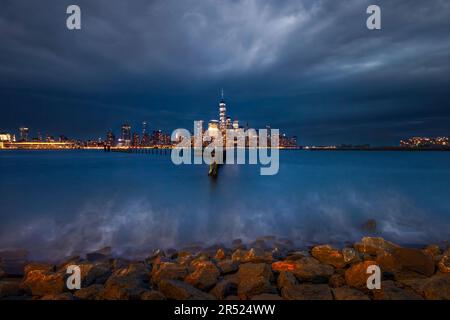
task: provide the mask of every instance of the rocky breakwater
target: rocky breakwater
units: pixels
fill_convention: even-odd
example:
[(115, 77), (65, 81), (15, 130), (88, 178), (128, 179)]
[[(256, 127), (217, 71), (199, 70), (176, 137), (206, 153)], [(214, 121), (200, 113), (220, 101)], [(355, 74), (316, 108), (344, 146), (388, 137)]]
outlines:
[[(157, 250), (141, 262), (112, 257), (109, 247), (82, 257), (71, 257), (59, 264), (25, 262), (21, 272), (15, 269), (12, 274), (5, 259), (0, 264), (0, 299), (89, 300), (125, 300), (129, 299), (152, 300), (174, 299), (179, 300), (205, 300), (212, 299), (237, 300), (242, 299), (249, 300), (395, 300), (450, 299), (450, 248), (431, 245), (424, 248), (405, 248), (380, 238), (366, 237), (351, 246), (339, 249), (328, 245), (319, 245), (303, 250), (296, 248), (290, 241), (277, 239), (273, 237), (265, 237), (247, 245), (236, 239), (231, 246), (216, 245), (208, 248), (192, 247), (179, 250)], [(79, 265), (81, 273), (81, 290), (69, 290), (66, 285), (67, 277), (66, 270), (68, 265)], [(371, 265), (378, 265), (381, 270), (381, 288), (369, 290), (366, 285), (368, 276), (367, 267)]]

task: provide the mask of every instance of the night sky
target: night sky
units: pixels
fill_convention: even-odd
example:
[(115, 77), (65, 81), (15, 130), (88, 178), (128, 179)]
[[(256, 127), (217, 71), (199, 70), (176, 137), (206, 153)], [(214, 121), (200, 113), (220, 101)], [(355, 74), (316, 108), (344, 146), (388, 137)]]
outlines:
[[(28, 126), (33, 137), (39, 131), (57, 136), (61, 134), (75, 138), (97, 138), (112, 128), (118, 135), (121, 123), (130, 123), (134, 131), (141, 132), (141, 121), (148, 121), (150, 130), (157, 128), (168, 132), (179, 127), (192, 129), (194, 120), (202, 119), (207, 121), (218, 117), (217, 103), (223, 87), (230, 116), (255, 128), (262, 128), (268, 124), (298, 138), (299, 144), (369, 143), (373, 145), (397, 144), (401, 138), (417, 135), (450, 136), (450, 0), (384, 0), (313, 1), (309, 0), (195, 0), (122, 1), (116, 0), (48, 0), (44, 1), (4, 0), (0, 4), (0, 130), (18, 134), (18, 126)], [(382, 11), (382, 31), (371, 31), (366, 28), (366, 9), (369, 4), (380, 4)], [(66, 7), (71, 4), (79, 4), (82, 14), (82, 31), (69, 31), (66, 27)]]

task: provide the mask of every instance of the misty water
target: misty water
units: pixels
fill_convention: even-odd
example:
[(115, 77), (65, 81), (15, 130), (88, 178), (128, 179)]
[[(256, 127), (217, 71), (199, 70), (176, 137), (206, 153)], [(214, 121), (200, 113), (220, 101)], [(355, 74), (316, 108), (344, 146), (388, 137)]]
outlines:
[(237, 237), (249, 242), (259, 236), (272, 235), (293, 240), (301, 246), (319, 242), (338, 245), (357, 240), (368, 233), (360, 227), (369, 219), (375, 219), (377, 223), (375, 234), (402, 244), (416, 245), (450, 240), (450, 152), (338, 152), (280, 151), (280, 172), (274, 176), (261, 176), (258, 165), (226, 165), (221, 168), (217, 181), (207, 176), (207, 165), (173, 165), (168, 152), (149, 154), (105, 153), (101, 151), (1, 151), (0, 156), (0, 250), (13, 249), (27, 249), (35, 259), (57, 258), (111, 246), (118, 255), (144, 255), (154, 248), (180, 247), (197, 242), (205, 244), (228, 243)]

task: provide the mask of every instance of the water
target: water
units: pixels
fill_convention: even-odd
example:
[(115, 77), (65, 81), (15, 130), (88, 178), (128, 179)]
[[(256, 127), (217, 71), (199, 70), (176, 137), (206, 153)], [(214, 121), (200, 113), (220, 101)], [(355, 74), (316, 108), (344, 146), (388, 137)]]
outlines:
[(281, 151), (280, 170), (277, 176), (259, 176), (259, 166), (237, 165), (222, 167), (217, 182), (208, 177), (206, 165), (173, 166), (169, 154), (131, 154), (95, 151), (1, 151), (0, 156), (0, 220), (0, 250), (21, 248), (29, 250), (31, 257), (41, 259), (56, 258), (97, 249), (104, 246), (112, 246), (118, 255), (142, 255), (157, 247), (178, 247), (194, 242), (210, 244), (241, 238), (248, 241), (264, 235), (274, 235), (290, 239), (304, 245), (318, 242), (339, 244), (360, 239), (365, 233), (360, 226), (369, 218), (377, 221), (377, 234), (400, 244), (423, 244), (450, 240), (450, 152), (329, 152)]

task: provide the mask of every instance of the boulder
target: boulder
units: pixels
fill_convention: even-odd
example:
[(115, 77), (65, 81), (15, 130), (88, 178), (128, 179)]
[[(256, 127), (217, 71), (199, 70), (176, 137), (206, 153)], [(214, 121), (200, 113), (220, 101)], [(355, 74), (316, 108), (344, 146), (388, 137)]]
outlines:
[(372, 265), (376, 265), (376, 261), (365, 261), (353, 265), (345, 271), (345, 279), (348, 285), (355, 288), (364, 290), (367, 289), (367, 279), (371, 275), (367, 273), (367, 268)]
[(438, 268), (441, 273), (450, 273), (450, 260), (449, 256), (445, 255), (444, 254), (438, 263)]
[(333, 289), (332, 289), (335, 300), (370, 300), (370, 299), (367, 295), (360, 291), (349, 287), (347, 286), (341, 286)]
[(226, 255), (223, 249), (218, 249), (215, 255), (215, 259), (218, 260), (224, 260), (226, 257)]
[(360, 243), (356, 243), (355, 242), (354, 247), (358, 252), (362, 253), (366, 253), (372, 255), (377, 255), (380, 251), (382, 252), (384, 251), (391, 252), (395, 249), (400, 247), (399, 246), (380, 237), (363, 237)]
[(381, 281), (381, 288), (379, 289), (372, 290), (373, 294), (375, 300), (424, 300), (421, 296), (409, 289), (403, 289), (396, 286), (394, 282), (390, 280), (386, 281)]
[(21, 280), (16, 278), (7, 278), (5, 279), (1, 279), (0, 282), (0, 298), (5, 298), (17, 296), (21, 295), (23, 293), (21, 287)]
[(241, 261), (245, 263), (247, 262), (258, 263), (262, 263), (262, 262), (266, 263), (270, 263), (273, 261), (273, 257), (271, 252), (269, 251), (264, 251), (263, 249), (257, 248), (251, 248), (250, 250), (246, 252)]
[(402, 266), (398, 259), (392, 254), (384, 251), (379, 253), (376, 258), (376, 262), (377, 264), (380, 268), (382, 272), (389, 272), (394, 273), (400, 271), (402, 268)]
[(280, 290), (284, 287), (290, 286), (294, 286), (298, 285), (298, 282), (294, 275), (291, 272), (287, 271), (281, 271), (277, 279), (277, 286)]
[(227, 274), (232, 273), (237, 271), (239, 267), (239, 264), (230, 259), (226, 259), (226, 260), (219, 261), (217, 264), (222, 274)]
[(327, 264), (331, 265), (337, 268), (344, 268), (347, 263), (344, 258), (343, 254), (338, 250), (333, 248), (329, 245), (322, 245), (313, 247), (311, 252), (312, 256), (321, 262)]
[(87, 287), (83, 287), (79, 290), (76, 290), (73, 294), (77, 299), (86, 300), (96, 300), (100, 299), (100, 294), (103, 290), (103, 286), (99, 284), (94, 284)]
[(222, 300), (231, 295), (237, 295), (237, 292), (238, 282), (233, 279), (223, 279), (217, 283), (214, 287), (210, 292), (216, 299)]
[(344, 260), (346, 264), (352, 264), (350, 263), (360, 262), (361, 260), (359, 253), (353, 248), (346, 247), (342, 249), (342, 253)]
[(262, 263), (246, 263), (240, 265), (239, 270), (237, 274), (238, 284), (238, 296), (243, 298), (247, 298), (264, 293), (276, 293), (276, 289), (270, 282), (273, 278), (273, 274), (268, 264)]
[(246, 257), (247, 252), (246, 250), (238, 249), (234, 251), (231, 257), (232, 261), (237, 262), (239, 263), (244, 261), (245, 255)]
[(153, 268), (151, 275), (152, 282), (157, 283), (163, 279), (172, 279), (181, 280), (185, 278), (188, 274), (188, 270), (186, 266), (180, 265), (176, 263), (170, 262), (163, 262)]
[(175, 280), (162, 279), (158, 285), (159, 290), (163, 295), (169, 299), (180, 300), (214, 300), (214, 296), (201, 291), (198, 289), (183, 281)]
[(161, 292), (154, 290), (147, 290), (142, 293), (141, 294), (140, 299), (143, 300), (165, 300), (166, 298)]
[(330, 288), (325, 284), (299, 284), (301, 285), (285, 287), (281, 290), (281, 294), (284, 299), (291, 300), (332, 300), (333, 298)]
[(424, 249), (423, 250), (424, 253), (433, 257), (441, 254), (441, 250), (439, 246), (435, 244), (430, 244), (432, 245), (429, 245)]
[(342, 274), (334, 273), (330, 278), (328, 283), (330, 287), (335, 288), (341, 287), (346, 285), (346, 281), (344, 275)]
[(435, 265), (432, 258), (421, 250), (417, 249), (405, 248), (395, 248), (392, 253), (394, 257), (402, 267), (404, 269), (409, 270), (420, 273), (426, 276), (430, 276), (434, 274), (435, 269)]
[(116, 270), (108, 279), (105, 284), (104, 288), (100, 294), (101, 298), (108, 300), (134, 300), (139, 299), (142, 292), (149, 289), (148, 280), (149, 282), (148, 272), (143, 263), (135, 263), (123, 268)]
[(25, 277), (27, 276), (29, 272), (34, 270), (38, 270), (46, 272), (55, 272), (55, 266), (51, 264), (41, 263), (28, 263), (28, 264), (24, 266), (24, 273)]
[(195, 271), (189, 274), (185, 279), (186, 282), (202, 290), (208, 290), (212, 288), (216, 284), (221, 272), (219, 270), (211, 261), (206, 261), (195, 264)]
[(66, 276), (65, 273), (59, 272), (52, 272), (44, 270), (36, 269), (28, 272), (24, 279), (22, 283), (22, 287), (26, 290), (30, 292), (34, 296), (55, 295), (63, 293), (67, 289), (65, 280)]
[(289, 271), (293, 273), (296, 277), (298, 279), (302, 281), (312, 281), (317, 282), (328, 281), (328, 279), (334, 272), (334, 268), (327, 264), (323, 264), (314, 258), (310, 257), (305, 257), (298, 260), (292, 262), (284, 261), (280, 263), (276, 263), (272, 264), (272, 269), (278, 271)]
[(112, 273), (111, 269), (110, 264), (106, 263), (96, 263), (84, 262), (77, 265), (80, 267), (81, 275), (81, 287), (87, 287), (93, 284), (104, 284)]

